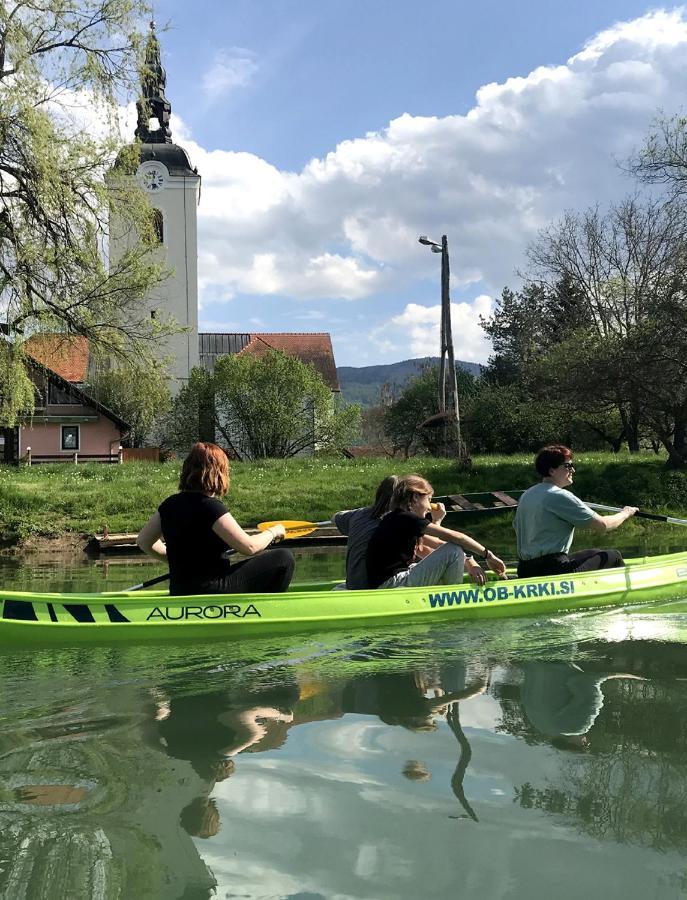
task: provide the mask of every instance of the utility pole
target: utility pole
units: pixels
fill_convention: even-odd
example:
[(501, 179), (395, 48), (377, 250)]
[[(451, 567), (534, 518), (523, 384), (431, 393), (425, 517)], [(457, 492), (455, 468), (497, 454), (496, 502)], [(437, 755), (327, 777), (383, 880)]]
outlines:
[(440, 244), (423, 235), (419, 239), (420, 243), (430, 246), (432, 251), (441, 254), (441, 306), (440, 345), (441, 349), (439, 381), (439, 409), (443, 424), (444, 442), (445, 451), (448, 451), (449, 433), (454, 431), (458, 458), (462, 460), (467, 455), (462, 439), (460, 411), (451, 322), (450, 291), (450, 264), (447, 235), (443, 235)]

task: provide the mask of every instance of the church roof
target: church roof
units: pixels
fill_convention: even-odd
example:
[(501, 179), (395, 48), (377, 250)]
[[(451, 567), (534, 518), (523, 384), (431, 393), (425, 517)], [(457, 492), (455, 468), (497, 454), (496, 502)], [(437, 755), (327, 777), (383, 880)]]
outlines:
[(324, 333), (200, 333), (199, 338), (200, 365), (211, 371), (217, 358), (223, 355), (246, 352), (261, 355), (272, 349), (279, 350), (295, 357), (306, 363), (312, 364), (332, 391), (340, 391), (330, 334)]
[(32, 358), (65, 380), (72, 383), (82, 383), (86, 381), (89, 361), (89, 346), (88, 339), (82, 336), (54, 333), (49, 334), (37, 334), (30, 337), (24, 342), (24, 349)]
[(156, 143), (150, 144), (142, 143), (140, 147), (140, 162), (157, 161), (164, 165), (172, 176), (184, 175), (185, 176), (197, 174), (197, 170), (192, 167), (186, 150), (178, 145), (169, 143)]

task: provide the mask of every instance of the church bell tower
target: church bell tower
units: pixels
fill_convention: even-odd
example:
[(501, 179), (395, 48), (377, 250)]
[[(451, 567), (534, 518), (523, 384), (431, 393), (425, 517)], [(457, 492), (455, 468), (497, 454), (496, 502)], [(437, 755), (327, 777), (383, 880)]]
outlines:
[[(161, 262), (170, 273), (166, 279), (156, 286), (146, 300), (149, 314), (162, 322), (173, 319), (182, 332), (160, 339), (159, 358), (170, 358), (171, 387), (174, 394), (188, 380), (191, 369), (199, 365), (197, 271), (197, 210), (200, 194), (200, 177), (183, 148), (172, 142), (170, 123), (171, 103), (165, 98), (166, 74), (161, 62), (160, 46), (155, 33), (155, 23), (151, 22), (146, 48), (141, 96), (137, 102), (138, 119), (135, 134), (140, 161), (135, 176), (147, 194), (155, 212), (155, 231), (159, 245), (152, 252), (161, 254)], [(111, 229), (110, 252), (115, 260), (137, 236), (116, 234), (116, 229)]]

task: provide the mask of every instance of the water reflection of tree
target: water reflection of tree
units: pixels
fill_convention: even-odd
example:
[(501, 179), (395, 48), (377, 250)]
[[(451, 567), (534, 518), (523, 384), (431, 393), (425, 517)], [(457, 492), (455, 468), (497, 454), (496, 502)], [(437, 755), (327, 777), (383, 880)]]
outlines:
[[(638, 670), (651, 680), (625, 679), (619, 674), (603, 683), (604, 704), (586, 734), (558, 739), (543, 735), (532, 726), (516, 697), (520, 689), (517, 685), (500, 686), (498, 693), (502, 708), (502, 719), (499, 729), (516, 735), (529, 743), (549, 743), (560, 750), (562, 764), (556, 776), (543, 785), (526, 782), (515, 789), (515, 800), (523, 809), (537, 809), (570, 819), (595, 838), (646, 846), (661, 850), (687, 848), (687, 718), (684, 714), (686, 700), (683, 687), (673, 679), (677, 669), (674, 662), (668, 667), (660, 667), (662, 649), (656, 646), (653, 666), (647, 668), (648, 648), (642, 648), (641, 658), (627, 654), (626, 647), (617, 649), (615, 660), (607, 658), (582, 663), (596, 669), (619, 667)], [(679, 670), (687, 668), (686, 661)]]

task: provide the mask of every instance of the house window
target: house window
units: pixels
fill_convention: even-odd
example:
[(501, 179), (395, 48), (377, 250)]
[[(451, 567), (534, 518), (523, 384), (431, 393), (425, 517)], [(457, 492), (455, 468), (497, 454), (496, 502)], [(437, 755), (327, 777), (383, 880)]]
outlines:
[(51, 405), (74, 405), (78, 403), (78, 400), (74, 397), (69, 389), (60, 386), (51, 380), (48, 387), (48, 400)]
[(80, 440), (79, 425), (74, 425), (72, 426), (61, 426), (61, 449), (64, 451), (78, 451), (80, 448)]

